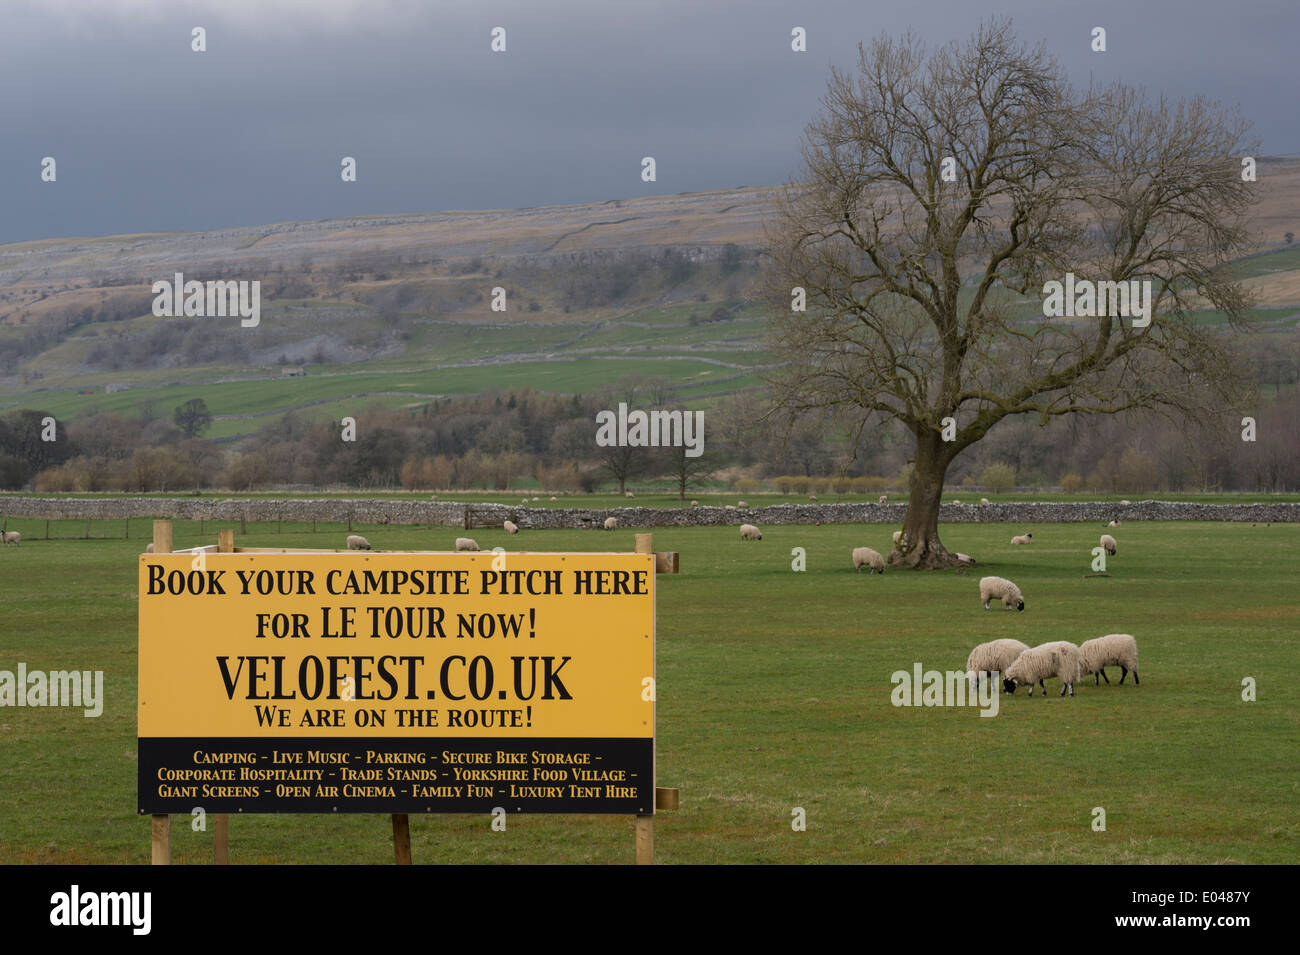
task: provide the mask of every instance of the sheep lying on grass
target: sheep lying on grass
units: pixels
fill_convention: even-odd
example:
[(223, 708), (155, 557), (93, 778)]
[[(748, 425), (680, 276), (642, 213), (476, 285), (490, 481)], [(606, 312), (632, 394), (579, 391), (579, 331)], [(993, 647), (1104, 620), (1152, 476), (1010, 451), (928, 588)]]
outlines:
[(1100, 538), (1100, 546), (1104, 549), (1107, 554), (1112, 556), (1116, 554), (1117, 548), (1117, 543), (1114, 537), (1108, 534), (1103, 534)]
[(605, 519), (603, 526), (605, 530), (613, 530), (617, 528), (617, 519), (611, 516)]
[(1011, 540), (1011, 545), (1026, 545), (1032, 543), (1032, 533), (1026, 533), (1028, 534), (1014, 536)]
[(976, 565), (976, 560), (968, 555), (958, 552), (954, 555), (959, 562), (959, 563), (970, 566)]
[(348, 550), (372, 550), (371, 545), (365, 537), (358, 535), (349, 535), (346, 540)]
[(852, 550), (852, 559), (856, 571), (860, 573), (861, 567), (865, 565), (869, 567), (869, 573), (878, 573), (883, 574), (885, 570), (885, 563), (881, 554), (870, 547), (857, 547)]
[(517, 534), (519, 529), (518, 526), (508, 519), (503, 522), (503, 528), (507, 534)]
[(980, 579), (980, 590), (981, 600), (985, 609), (990, 609), (990, 601), (995, 600), (1001, 600), (1009, 612), (1013, 606), (1019, 611), (1023, 611), (1025, 606), (1024, 600), (1020, 590), (1014, 583), (1004, 578), (993, 576)]
[(1105, 636), (1086, 641), (1079, 647), (1082, 671), (1082, 675), (1095, 674), (1095, 685), (1099, 685), (1100, 679), (1105, 679), (1109, 685), (1109, 681), (1104, 672), (1104, 667), (1119, 665), (1122, 672), (1120, 681), (1121, 685), (1128, 672), (1133, 672), (1135, 685), (1140, 685), (1138, 674), (1138, 655), (1135, 638), (1129, 634), (1109, 634)]
[(473, 552), (479, 551), (479, 547), (473, 539), (467, 538), (457, 538), (455, 542), (455, 547), (456, 551)]
[(1120, 521), (1116, 519), (1112, 519), (1106, 526), (1111, 527), (1116, 527), (1120, 526)]
[(1005, 692), (1013, 694), (1019, 685), (1030, 686), (1029, 696), (1032, 697), (1035, 683), (1046, 697), (1044, 682), (1045, 678), (1059, 678), (1063, 684), (1059, 695), (1074, 695), (1074, 683), (1081, 679), (1081, 665), (1079, 648), (1069, 641), (1055, 641), (1023, 651), (1007, 668), (1003, 674)]
[(1022, 642), (1014, 639), (999, 639), (977, 645), (970, 653), (966, 667), (968, 677), (978, 689), (980, 676), (984, 676), (992, 680), (995, 673), (1001, 675), (1020, 654), (1030, 648)]
[(762, 533), (756, 526), (749, 524), (742, 524), (739, 529), (741, 540), (762, 540)]

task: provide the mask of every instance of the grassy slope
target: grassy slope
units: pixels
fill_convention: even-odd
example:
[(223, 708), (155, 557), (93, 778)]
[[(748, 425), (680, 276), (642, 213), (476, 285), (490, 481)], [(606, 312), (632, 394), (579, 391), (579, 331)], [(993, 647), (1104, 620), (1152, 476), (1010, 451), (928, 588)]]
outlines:
[[(862, 542), (886, 550), (889, 526), (770, 527), (761, 543), (741, 544), (732, 528), (658, 529), (655, 548), (682, 552), (682, 576), (661, 579), (658, 614), (659, 784), (682, 787), (682, 810), (659, 819), (656, 848), (663, 862), (1297, 862), (1295, 747), (1298, 730), (1294, 637), (1300, 606), (1293, 587), (1300, 525), (1133, 524), (1122, 527), (1111, 578), (1084, 579), (1099, 526), (1039, 525), (1032, 548), (1011, 548), (1005, 525), (952, 525), (944, 541), (982, 561), (977, 573), (854, 575), (847, 551)], [(96, 721), (69, 710), (0, 709), (0, 861), (145, 862), (149, 846), (148, 821), (134, 816), (135, 561), (142, 541), (30, 541), (0, 552), (0, 576), (7, 599), (0, 635), (0, 667), (104, 669), (108, 706)], [(1133, 632), (1141, 648), (1143, 685), (1081, 686), (1075, 700), (1004, 698), (998, 718), (980, 718), (975, 711), (890, 706), (890, 673), (919, 661), (927, 668), (958, 669), (972, 644), (1001, 636), (1079, 641), (1111, 631)], [(632, 860), (632, 825), (622, 818), (511, 817), (507, 833), (491, 833), (486, 817), (416, 819), (411, 829), (416, 861), (559, 862)], [(237, 862), (391, 862), (386, 819), (378, 817), (253, 816), (233, 822), (232, 855)], [(631, 533), (551, 531), (507, 539), (501, 531), (475, 531), (480, 544), (548, 550), (631, 549)], [(1029, 605), (1023, 614), (981, 610), (975, 582), (980, 573), (999, 573), (1019, 581)], [(251, 527), (240, 544), (319, 546), (341, 542), (343, 529)], [(380, 548), (449, 547), (455, 529), (359, 528)], [(206, 862), (212, 839), (175, 818), (176, 861)], [(198, 543), (197, 525), (177, 524), (177, 547)], [(790, 813), (798, 805), (808, 811), (808, 832), (791, 832)], [(1240, 701), (1242, 677), (1258, 680), (1259, 701)], [(793, 547), (807, 549), (808, 572), (790, 570)], [(1108, 831), (1090, 831), (1095, 806), (1108, 811)]]

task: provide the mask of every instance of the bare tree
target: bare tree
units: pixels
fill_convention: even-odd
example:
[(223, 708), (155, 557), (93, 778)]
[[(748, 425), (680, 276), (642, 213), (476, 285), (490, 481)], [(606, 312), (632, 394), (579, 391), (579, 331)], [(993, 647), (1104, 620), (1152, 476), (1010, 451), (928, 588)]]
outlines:
[[(1018, 45), (1008, 20), (985, 23), (964, 45), (952, 44), (927, 57), (916, 38), (881, 39), (861, 52), (858, 76), (833, 71), (821, 114), (805, 134), (806, 179), (787, 188), (769, 234), (769, 297), (780, 304), (773, 345), (789, 362), (772, 377), (776, 395), (786, 409), (855, 408), (864, 429), (875, 419), (897, 419), (916, 440), (903, 543), (890, 559), (893, 565), (932, 569), (956, 564), (939, 539), (940, 498), (949, 464), (1006, 417), (1115, 413), (1129, 408), (1190, 409), (1233, 401), (1235, 380), (1224, 335), (1194, 321), (1197, 308), (1218, 308), (1234, 329), (1245, 324), (1248, 299), (1220, 267), (1247, 247), (1243, 217), (1253, 197), (1239, 175), (1248, 127), (1239, 118), (1204, 100), (1151, 104), (1123, 85), (1076, 92), (1044, 48)], [(1109, 309), (1092, 318), (1044, 318), (1044, 280), (1065, 281), (1067, 272), (1094, 282), (1151, 280), (1151, 323), (1142, 328)], [(807, 311), (793, 311), (792, 288), (806, 290)]]

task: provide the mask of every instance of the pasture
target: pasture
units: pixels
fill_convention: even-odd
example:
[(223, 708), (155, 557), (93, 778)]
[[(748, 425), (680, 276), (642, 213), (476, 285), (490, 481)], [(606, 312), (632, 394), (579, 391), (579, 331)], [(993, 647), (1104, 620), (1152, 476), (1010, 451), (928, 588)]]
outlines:
[[(661, 863), (1294, 863), (1300, 860), (1296, 750), (1300, 735), (1300, 693), (1295, 686), (1300, 525), (1131, 523), (1113, 531), (1120, 545), (1106, 576), (1086, 579), (1100, 524), (947, 525), (944, 543), (980, 561), (970, 572), (854, 574), (849, 550), (864, 543), (887, 554), (892, 525), (766, 526), (762, 542), (741, 542), (734, 527), (655, 529), (655, 549), (680, 551), (682, 574), (658, 578), (658, 784), (681, 789), (681, 808), (656, 823), (657, 856)], [(106, 700), (102, 717), (90, 719), (73, 709), (0, 707), (0, 862), (147, 863), (150, 821), (135, 815), (136, 566), (144, 539), (123, 540), (121, 523), (95, 522), (97, 538), (79, 539), (83, 522), (57, 522), (51, 541), (41, 539), (45, 522), (9, 519), (25, 543), (0, 549), (0, 668), (103, 670)], [(996, 718), (981, 718), (977, 708), (893, 707), (890, 676), (896, 670), (961, 670), (972, 645), (1006, 635), (1031, 644), (1118, 632), (1137, 635), (1142, 686), (1082, 683), (1074, 697), (1004, 695)], [(415, 862), (631, 862), (632, 820), (621, 817), (510, 816), (506, 832), (491, 832), (488, 817), (430, 816), (410, 820)], [(237, 863), (391, 863), (392, 852), (386, 816), (241, 816), (232, 820), (231, 857)], [(480, 546), (539, 551), (633, 550), (633, 530), (472, 532)], [(235, 542), (242, 546), (344, 546), (343, 526), (251, 525)], [(377, 549), (450, 550), (456, 529), (356, 526)], [(981, 609), (977, 581), (984, 573), (1011, 577), (1026, 595), (1025, 613)], [(208, 862), (213, 837), (174, 817), (173, 850), (176, 863)], [(219, 523), (175, 522), (175, 547), (214, 543)], [(807, 831), (791, 831), (794, 808), (807, 810)], [(1242, 701), (1244, 677), (1257, 681), (1257, 701)], [(1009, 537), (1033, 530), (1034, 545), (1012, 548)], [(1106, 832), (1091, 829), (1094, 807), (1106, 809)], [(806, 550), (807, 570), (792, 571), (792, 549)]]

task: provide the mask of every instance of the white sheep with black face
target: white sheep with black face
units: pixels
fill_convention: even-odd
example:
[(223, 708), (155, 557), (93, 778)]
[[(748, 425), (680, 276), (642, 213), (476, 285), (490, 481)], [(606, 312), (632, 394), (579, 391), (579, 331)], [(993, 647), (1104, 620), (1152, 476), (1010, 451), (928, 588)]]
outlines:
[(872, 548), (863, 546), (852, 549), (852, 556), (853, 563), (858, 573), (864, 565), (869, 567), (869, 574), (879, 573), (883, 574), (885, 570), (885, 562), (881, 554)]
[(507, 534), (517, 534), (519, 530), (518, 526), (508, 519), (503, 521), (503, 528)]
[(751, 524), (742, 524), (739, 529), (741, 540), (753, 540), (762, 541), (762, 534), (758, 527)]
[(0, 542), (6, 545), (11, 544), (16, 546), (20, 546), (21, 535), (20, 531), (10, 531), (0, 532)]
[(479, 546), (473, 539), (467, 538), (456, 538), (455, 545), (456, 552), (476, 552), (480, 550)]
[(1032, 543), (1032, 533), (1025, 533), (1027, 534), (1014, 536), (1011, 540), (1011, 545), (1027, 545)]
[(1117, 551), (1117, 543), (1115, 538), (1109, 534), (1103, 534), (1100, 538), (1100, 545), (1105, 551), (1107, 555), (1115, 555)]
[(993, 680), (995, 672), (1000, 676), (1020, 654), (1029, 649), (1028, 645), (1016, 639), (1003, 638), (977, 645), (969, 654), (966, 669), (969, 677), (978, 689), (980, 676)]
[(1025, 604), (1021, 591), (1015, 583), (1002, 577), (988, 576), (980, 579), (980, 590), (981, 600), (985, 609), (990, 609), (990, 603), (994, 600), (1001, 600), (1008, 611), (1014, 608), (1019, 611), (1024, 611)]
[(366, 538), (360, 535), (349, 535), (346, 540), (348, 550), (372, 550), (371, 545)]
[(1121, 685), (1128, 673), (1132, 671), (1135, 685), (1140, 685), (1138, 674), (1138, 652), (1135, 639), (1131, 634), (1109, 634), (1105, 636), (1086, 641), (1079, 647), (1082, 671), (1082, 675), (1095, 674), (1095, 686), (1104, 678), (1109, 685), (1109, 680), (1104, 671), (1105, 666), (1119, 666), (1122, 672), (1120, 681)]
[(1003, 674), (1004, 691), (1013, 694), (1018, 686), (1029, 685), (1031, 698), (1035, 684), (1042, 690), (1042, 695), (1046, 697), (1045, 678), (1061, 679), (1062, 687), (1059, 695), (1074, 695), (1074, 684), (1082, 678), (1080, 654), (1077, 646), (1067, 641), (1054, 641), (1023, 651), (1007, 668)]
[(617, 528), (618, 524), (617, 519), (612, 516), (605, 518), (603, 526), (605, 530), (613, 530)]

